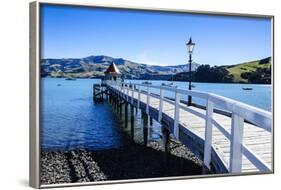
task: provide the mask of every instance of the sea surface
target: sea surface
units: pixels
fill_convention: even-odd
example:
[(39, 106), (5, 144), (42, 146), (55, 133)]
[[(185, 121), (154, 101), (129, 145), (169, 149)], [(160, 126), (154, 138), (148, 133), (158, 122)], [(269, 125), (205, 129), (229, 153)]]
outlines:
[[(272, 87), (271, 85), (251, 84), (240, 84), (218, 83), (199, 83), (193, 82), (192, 85), (193, 85), (192, 90), (196, 91), (200, 91), (212, 93), (230, 98), (250, 105), (256, 107), (263, 109), (267, 111), (271, 111), (271, 95)], [(154, 85), (160, 85), (164, 84), (173, 85), (171, 86), (183, 89), (188, 89), (188, 82), (175, 82), (155, 80), (149, 80)], [(207, 103), (201, 99), (193, 98), (193, 102), (203, 105)], [(163, 95), (169, 97), (174, 98), (174, 93), (165, 91)], [(129, 80), (126, 82), (139, 83), (145, 82), (142, 80)], [(183, 100), (187, 100), (187, 96), (182, 96), (181, 99)], [(151, 91), (159, 94), (159, 90), (151, 90)], [(252, 88), (252, 90), (243, 90), (243, 88)]]
[[(100, 79), (88, 79), (66, 80), (62, 78), (41, 78), (41, 85), (41, 148), (44, 150), (65, 150), (80, 149), (101, 150), (121, 147), (129, 143), (129, 137), (130, 131), (128, 125), (124, 123), (124, 118), (119, 116), (108, 103), (94, 103), (92, 93), (93, 83), (100, 83)], [(193, 90), (210, 92), (237, 100), (256, 107), (269, 111), (271, 111), (271, 85), (239, 84), (200, 83), (193, 83)], [(140, 114), (137, 114), (135, 121), (135, 141), (141, 141), (142, 131)], [(155, 139), (159, 138), (160, 128), (158, 123), (154, 121), (149, 134), (151, 139)], [(174, 86), (187, 89), (189, 83), (185, 82), (173, 82)], [(158, 85), (171, 83), (167, 81), (149, 81), (153, 84)], [(193, 101), (200, 104), (204, 104), (204, 101), (197, 99), (193, 99)], [(173, 97), (174, 94), (166, 92), (165, 96)], [(132, 81), (130, 82), (140, 83), (144, 81)], [(242, 90), (245, 88), (252, 88), (252, 90)], [(181, 99), (187, 99), (187, 97), (182, 96)]]

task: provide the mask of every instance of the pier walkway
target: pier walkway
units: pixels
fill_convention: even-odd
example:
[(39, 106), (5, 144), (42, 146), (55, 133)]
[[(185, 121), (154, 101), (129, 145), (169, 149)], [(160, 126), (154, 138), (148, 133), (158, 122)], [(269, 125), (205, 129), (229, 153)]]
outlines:
[[(210, 93), (195, 91), (190, 91), (168, 86), (157, 86), (146, 84), (118, 83), (111, 81), (107, 81), (108, 94), (113, 94), (127, 103), (142, 111), (165, 126), (174, 137), (183, 143), (195, 153), (204, 163), (207, 168), (218, 173), (246, 173), (259, 171), (263, 173), (270, 172), (273, 164), (272, 147), (272, 113), (247, 105), (237, 101)], [(182, 97), (189, 96), (200, 98), (206, 102), (205, 108), (200, 108), (194, 105), (188, 106), (183, 102)], [(174, 99), (165, 97), (165, 92), (174, 93)], [(217, 110), (218, 106), (223, 112)], [(224, 112), (229, 114), (222, 114)]]

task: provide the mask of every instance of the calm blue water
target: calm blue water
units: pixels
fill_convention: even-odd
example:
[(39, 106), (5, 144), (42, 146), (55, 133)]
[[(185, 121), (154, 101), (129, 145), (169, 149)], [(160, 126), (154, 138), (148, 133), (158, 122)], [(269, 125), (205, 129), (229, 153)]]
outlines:
[(44, 149), (74, 149), (78, 148), (99, 149), (112, 148), (121, 146), (123, 142), (122, 139), (122, 134), (117, 117), (112, 113), (110, 105), (106, 104), (93, 104), (92, 97), (92, 86), (94, 82), (98, 82), (98, 80), (90, 79), (78, 79), (74, 81), (62, 79), (48, 78), (43, 78), (41, 82), (42, 86), (42, 93), (41, 122), (41, 147)]
[[(98, 79), (78, 79), (74, 81), (57, 78), (43, 78), (41, 81), (41, 103), (41, 148), (45, 150), (65, 150), (83, 148), (94, 150), (113, 148), (117, 148), (128, 143), (128, 139), (124, 132), (124, 127), (119, 127), (124, 125), (116, 113), (114, 113), (111, 106), (106, 103), (100, 104), (94, 104), (92, 100), (92, 87), (93, 83), (99, 83)], [(194, 90), (202, 90), (211, 92), (241, 101), (266, 110), (271, 110), (271, 85), (257, 85), (225, 84), (194, 83), (195, 87)], [(141, 127), (140, 116), (137, 116), (135, 134), (141, 134)], [(187, 82), (175, 82), (175, 84), (182, 88), (187, 87)], [(252, 87), (253, 91), (244, 91), (241, 87)], [(165, 81), (152, 81), (153, 84), (161, 84)], [(159, 128), (155, 122), (155, 131), (159, 132)], [(173, 94), (164, 94), (168, 96), (173, 96)], [(201, 103), (200, 100), (192, 100)], [(141, 81), (133, 81), (141, 83)]]
[[(271, 111), (271, 85), (248, 84), (233, 84), (211, 83), (196, 83), (192, 83), (195, 87), (192, 88), (192, 90), (209, 92), (213, 93), (233, 99), (268, 111)], [(188, 82), (173, 82), (173, 86), (178, 86), (179, 88), (188, 89)], [(148, 81), (155, 85), (160, 85), (164, 83), (168, 84), (172, 82), (164, 81), (154, 81)], [(197, 98), (193, 98), (193, 101), (202, 104), (206, 104), (205, 102)], [(174, 97), (174, 93), (164, 92), (164, 96)], [(135, 81), (128, 80), (128, 82), (141, 83), (145, 81), (140, 81), (135, 80)], [(243, 90), (245, 87), (254, 89), (252, 90)], [(187, 101), (187, 97), (183, 96), (180, 98)], [(155, 93), (159, 93), (159, 90), (154, 90)]]

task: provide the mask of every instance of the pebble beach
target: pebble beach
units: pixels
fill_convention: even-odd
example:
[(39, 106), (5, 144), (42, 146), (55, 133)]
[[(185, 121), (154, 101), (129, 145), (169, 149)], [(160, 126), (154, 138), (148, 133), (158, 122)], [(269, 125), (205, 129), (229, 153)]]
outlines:
[(155, 178), (164, 177), (183, 176), (198, 175), (202, 174), (202, 163), (189, 149), (179, 142), (171, 141), (169, 144), (170, 154), (165, 153), (160, 141), (151, 141), (145, 146), (141, 144), (133, 143), (124, 147), (116, 149), (92, 151), (86, 150), (56, 151), (41, 151), (41, 184), (45, 185), (49, 184), (68, 183), (85, 182), (132, 179)]

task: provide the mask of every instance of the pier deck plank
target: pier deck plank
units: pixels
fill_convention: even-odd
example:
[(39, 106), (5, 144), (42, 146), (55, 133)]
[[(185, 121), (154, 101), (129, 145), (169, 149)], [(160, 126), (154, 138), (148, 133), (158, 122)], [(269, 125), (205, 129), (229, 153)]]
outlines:
[[(272, 162), (272, 142), (271, 133), (259, 128), (258, 128), (251, 124), (244, 122), (244, 126), (243, 143), (253, 151), (261, 158), (270, 166)], [(179, 123), (200, 138), (204, 140), (205, 136), (205, 120), (185, 110), (180, 109)], [(229, 168), (230, 152), (230, 141), (215, 127), (213, 127), (213, 134), (212, 145), (218, 154), (221, 158), (226, 167)], [(231, 118), (222, 114), (214, 113), (213, 117), (226, 131), (231, 132)], [(244, 155), (242, 158), (242, 172), (253, 172), (258, 170)], [(175, 106), (173, 104), (163, 101), (163, 112), (171, 118), (174, 119), (174, 110)], [(159, 99), (154, 97), (150, 96), (150, 102), (149, 106), (158, 110), (159, 103)], [(147, 99), (147, 95), (145, 93), (141, 93), (140, 100), (142, 103), (146, 104)], [(190, 106), (188, 107), (205, 115), (206, 110)], [(133, 94), (134, 101), (137, 101), (138, 97), (137, 93)], [(132, 92), (133, 91), (129, 91), (129, 96), (132, 97)]]

